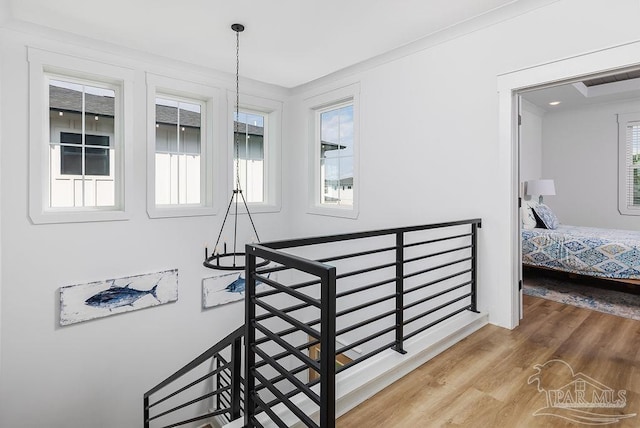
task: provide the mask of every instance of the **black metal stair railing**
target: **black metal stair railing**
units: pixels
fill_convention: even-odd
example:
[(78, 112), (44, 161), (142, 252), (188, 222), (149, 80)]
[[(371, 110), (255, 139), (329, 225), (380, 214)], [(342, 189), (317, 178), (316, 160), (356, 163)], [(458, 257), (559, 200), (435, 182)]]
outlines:
[[(246, 245), (246, 269), (245, 324), (156, 386), (144, 394), (144, 427), (176, 427), (220, 416), (229, 422), (244, 415), (244, 425), (248, 428), (274, 424), (282, 428), (301, 423), (308, 427), (335, 428), (336, 375), (388, 349), (404, 354), (406, 341), (465, 311), (477, 312), (477, 236), (481, 221), (474, 219), (454, 222)], [(273, 262), (265, 267), (256, 267), (256, 257)]]
[[(479, 219), (443, 223), (247, 245), (245, 368), (245, 427), (261, 427), (266, 420), (282, 427), (300, 423), (308, 427), (334, 428), (335, 422), (336, 374), (389, 349), (405, 354), (405, 341), (464, 311), (477, 312), (477, 232), (482, 223)], [(336, 365), (337, 357), (359, 350), (349, 362)], [(266, 268), (255, 269), (257, 257), (274, 263)], [(325, 251), (326, 257), (316, 257)]]
[[(244, 383), (241, 376), (242, 370), (242, 340), (246, 329), (242, 326), (230, 334), (144, 394), (143, 400), (144, 428), (150, 428), (153, 421), (155, 427), (172, 428), (220, 416), (229, 422), (242, 416), (242, 399)], [(200, 404), (200, 409), (193, 408)], [(162, 393), (162, 397), (156, 397)], [(198, 413), (197, 417), (192, 415)]]

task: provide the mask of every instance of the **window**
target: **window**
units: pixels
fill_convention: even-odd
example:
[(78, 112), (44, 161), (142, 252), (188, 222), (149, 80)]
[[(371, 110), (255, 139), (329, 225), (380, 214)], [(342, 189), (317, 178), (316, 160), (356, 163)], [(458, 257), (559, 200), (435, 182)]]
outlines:
[(121, 220), (127, 219), (131, 192), (132, 180), (132, 127), (130, 121), (124, 121), (124, 111), (131, 112), (133, 70), (28, 47), (30, 124), (29, 215), (34, 223), (52, 223)]
[(640, 112), (637, 113), (623, 114), (618, 114), (619, 135), (619, 210), (622, 215), (640, 215)]
[(50, 138), (49, 199), (49, 207), (55, 208), (76, 207), (115, 207), (116, 148), (112, 143), (115, 131), (115, 90), (105, 85), (100, 86), (85, 84), (69, 78), (61, 80), (54, 76), (47, 75), (49, 90), (49, 134)]
[(165, 96), (156, 98), (155, 113), (156, 118), (155, 131), (155, 199), (157, 205), (180, 204), (200, 204), (201, 198), (201, 171), (202, 137), (201, 131), (203, 106), (201, 102), (195, 101), (184, 101)]
[(214, 100), (218, 100), (218, 91), (214, 88), (195, 83), (147, 73), (147, 105), (150, 112), (148, 124), (147, 160), (147, 212), (153, 218), (207, 215), (215, 215), (214, 193), (221, 192), (222, 177), (213, 165), (213, 160), (217, 157), (215, 152), (213, 124), (218, 112)]
[(320, 214), (351, 218), (356, 218), (358, 214), (358, 114), (359, 84), (346, 87), (308, 98), (305, 103), (309, 109), (310, 131), (309, 169), (311, 176), (309, 181), (310, 189), (309, 213)]
[[(234, 111), (234, 157), (233, 170), (234, 182), (239, 179), (241, 188), (247, 203), (264, 203), (264, 196), (265, 170), (264, 166), (265, 156), (265, 145), (268, 139), (268, 135), (265, 131), (268, 118), (264, 113), (241, 110), (238, 117)], [(239, 177), (236, 168), (236, 159), (239, 159)]]
[[(228, 160), (233, 166), (229, 170), (229, 185), (227, 193), (236, 187), (236, 182), (239, 177), (241, 190), (251, 212), (276, 212), (280, 210), (280, 201), (281, 187), (280, 178), (282, 102), (249, 95), (242, 94), (240, 98), (239, 114), (237, 116), (235, 108), (236, 96), (235, 92), (229, 91), (227, 97), (229, 131)], [(244, 204), (239, 203), (239, 211), (244, 211)], [(236, 169), (236, 158), (239, 158), (239, 170)], [(237, 153), (235, 145), (236, 137), (238, 142)], [(233, 197), (229, 192), (227, 198)]]
[(320, 203), (328, 205), (353, 206), (354, 153), (353, 148), (353, 102), (338, 106), (334, 106), (318, 111), (319, 131), (317, 148), (319, 148), (320, 176)]

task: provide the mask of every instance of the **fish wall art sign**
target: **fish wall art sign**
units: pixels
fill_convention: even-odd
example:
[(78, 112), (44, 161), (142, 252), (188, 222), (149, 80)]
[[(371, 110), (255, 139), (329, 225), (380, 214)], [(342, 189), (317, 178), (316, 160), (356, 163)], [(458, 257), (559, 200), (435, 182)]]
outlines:
[[(223, 274), (218, 276), (202, 279), (202, 286), (203, 294), (202, 296), (203, 308), (209, 308), (233, 302), (244, 299), (245, 293), (245, 273), (237, 273)], [(260, 281), (256, 281), (256, 292), (268, 286)], [(266, 276), (270, 279), (277, 280), (277, 273), (270, 273)]]
[(117, 314), (177, 301), (178, 295), (178, 270), (174, 269), (155, 273), (145, 274), (82, 284), (60, 287), (60, 325), (64, 326), (93, 319)]

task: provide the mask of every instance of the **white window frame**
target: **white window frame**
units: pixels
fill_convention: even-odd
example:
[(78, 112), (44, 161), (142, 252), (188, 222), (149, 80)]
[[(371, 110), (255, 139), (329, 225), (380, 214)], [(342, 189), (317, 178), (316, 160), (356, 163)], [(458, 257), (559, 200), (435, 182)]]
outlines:
[[(36, 48), (28, 47), (27, 57), (29, 64), (29, 113), (30, 117), (29, 162), (29, 215), (33, 223), (38, 224), (125, 220), (130, 219), (130, 208), (132, 204), (133, 172), (133, 126), (131, 120), (125, 120), (125, 114), (132, 115), (134, 70), (92, 60), (75, 57)], [(50, 178), (49, 163), (50, 150), (49, 125), (49, 88), (48, 81), (50, 76), (59, 79), (66, 79), (113, 86), (116, 93), (114, 132), (115, 166), (116, 173), (114, 206), (106, 207), (76, 207), (54, 208), (50, 207), (49, 182)]]
[[(266, 117), (264, 141), (264, 197), (262, 202), (246, 202), (251, 213), (276, 212), (281, 211), (281, 143), (283, 102), (251, 95), (240, 94), (240, 101), (239, 110), (262, 114)], [(232, 192), (235, 187), (235, 178), (233, 174), (233, 165), (235, 164), (234, 117), (236, 110), (236, 93), (232, 91), (227, 91), (228, 116), (227, 120), (228, 126), (227, 139), (228, 143), (228, 174), (227, 201), (231, 198)], [(245, 213), (244, 203), (238, 203), (238, 213)]]
[(619, 212), (623, 215), (632, 215), (636, 216), (640, 215), (640, 206), (627, 206), (628, 195), (627, 192), (629, 188), (627, 169), (627, 161), (626, 157), (627, 151), (627, 127), (632, 123), (636, 123), (640, 126), (640, 112), (618, 114), (618, 141), (619, 163), (618, 169), (619, 173), (618, 188), (619, 192), (618, 197), (618, 206)]
[[(359, 169), (359, 138), (360, 106), (359, 102), (360, 92), (360, 83), (356, 83), (309, 97), (304, 100), (305, 109), (308, 113), (308, 154), (307, 158), (309, 175), (308, 200), (307, 213), (354, 219), (359, 216), (359, 196), (360, 192)], [(353, 202), (352, 206), (344, 205), (335, 205), (321, 204), (320, 159), (320, 132), (319, 113), (333, 107), (339, 108), (346, 103), (353, 105), (354, 134), (353, 139), (354, 148), (353, 153), (354, 170), (353, 183)]]
[[(146, 76), (147, 94), (147, 115), (148, 119), (147, 128), (147, 212), (150, 218), (158, 218), (192, 216), (215, 215), (218, 209), (218, 205), (215, 196), (218, 193), (222, 175), (214, 167), (214, 161), (218, 156), (214, 125), (218, 118), (218, 111), (219, 89), (201, 84), (149, 73)], [(201, 114), (201, 131), (200, 204), (156, 204), (156, 191), (155, 187), (156, 179), (155, 161), (156, 153), (156, 99), (164, 96), (187, 102), (198, 102), (202, 105)]]

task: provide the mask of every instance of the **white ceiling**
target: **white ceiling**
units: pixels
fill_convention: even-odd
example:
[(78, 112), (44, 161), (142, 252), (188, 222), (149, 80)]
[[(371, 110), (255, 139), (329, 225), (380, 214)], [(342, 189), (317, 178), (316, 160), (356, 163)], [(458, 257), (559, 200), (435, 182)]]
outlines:
[[(527, 92), (522, 94), (522, 98), (548, 112), (575, 109), (586, 106), (628, 100), (640, 100), (640, 78), (637, 78), (619, 82), (603, 84), (587, 88), (579, 82), (559, 85)], [(560, 102), (560, 104), (553, 106), (549, 105), (550, 102)]]
[(24, 22), (72, 33), (227, 72), (235, 72), (235, 34), (229, 26), (236, 22), (246, 25), (246, 30), (241, 35), (241, 76), (287, 87), (294, 87), (392, 50), (437, 32), (517, 1), (511, 0), (246, 0), (113, 0), (104, 2), (71, 0), (0, 0), (9, 2), (9, 17), (15, 22)]

